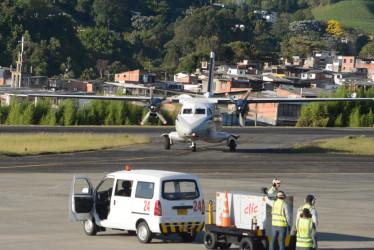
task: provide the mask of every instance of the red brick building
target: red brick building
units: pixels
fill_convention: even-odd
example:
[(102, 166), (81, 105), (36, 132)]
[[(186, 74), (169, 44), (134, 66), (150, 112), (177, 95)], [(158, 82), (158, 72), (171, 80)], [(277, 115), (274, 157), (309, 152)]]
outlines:
[(342, 58), (342, 62), (341, 71), (344, 72), (354, 72), (356, 67), (356, 57), (354, 56), (343, 56)]
[(156, 74), (154, 73), (149, 73), (148, 71), (139, 69), (137, 70), (124, 72), (116, 74), (115, 75), (115, 80), (116, 82), (129, 83), (153, 83), (155, 82)]

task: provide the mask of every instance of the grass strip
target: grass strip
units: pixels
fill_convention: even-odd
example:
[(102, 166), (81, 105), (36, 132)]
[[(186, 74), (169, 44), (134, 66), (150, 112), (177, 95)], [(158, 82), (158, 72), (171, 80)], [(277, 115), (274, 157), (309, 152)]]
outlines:
[(43, 154), (64, 153), (72, 152), (96, 150), (127, 146), (135, 144), (149, 143), (150, 139), (143, 136), (129, 136), (126, 134), (119, 135), (115, 134), (103, 134), (81, 133), (27, 133), (23, 134), (7, 133), (0, 133), (0, 156), (14, 156), (37, 155)]
[(369, 155), (374, 155), (374, 138), (367, 138), (363, 135), (359, 136), (349, 135), (343, 138), (325, 139), (312, 141), (297, 145), (291, 149), (291, 152), (296, 153), (318, 153), (341, 154)]

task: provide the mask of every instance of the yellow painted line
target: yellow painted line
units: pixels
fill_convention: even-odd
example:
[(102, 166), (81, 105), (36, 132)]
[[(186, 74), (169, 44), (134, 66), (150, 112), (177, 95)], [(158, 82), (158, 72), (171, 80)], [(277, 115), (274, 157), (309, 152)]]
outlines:
[(37, 167), (47, 167), (61, 165), (63, 164), (55, 163), (49, 163), (47, 164), (40, 164), (30, 165), (26, 165), (12, 166), (0, 167), (0, 169), (15, 168), (22, 168)]
[[(83, 164), (88, 163), (96, 163), (96, 164), (101, 162), (107, 164), (109, 163), (107, 162), (126, 162), (139, 160), (148, 159), (152, 159), (163, 158), (171, 156), (176, 156), (184, 154), (179, 152), (178, 153), (167, 155), (163, 155), (144, 157), (138, 157), (126, 159), (116, 160), (102, 160), (96, 161), (98, 160), (92, 161), (81, 161), (79, 162)], [(4, 169), (21, 168), (41, 167), (48, 167), (62, 165), (72, 165), (77, 163), (75, 162), (63, 162), (59, 163), (52, 163), (40, 164), (24, 165), (12, 166), (8, 166), (0, 167), (0, 169)], [(162, 162), (165, 163), (170, 163), (168, 162)]]

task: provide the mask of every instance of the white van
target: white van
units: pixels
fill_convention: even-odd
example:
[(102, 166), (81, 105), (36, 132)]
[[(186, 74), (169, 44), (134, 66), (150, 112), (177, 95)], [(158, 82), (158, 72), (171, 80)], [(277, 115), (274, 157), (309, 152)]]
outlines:
[(197, 232), (203, 230), (205, 215), (205, 206), (201, 187), (196, 176), (188, 174), (175, 172), (152, 170), (125, 170), (111, 173), (104, 177), (95, 190), (88, 177), (84, 175), (75, 175), (72, 183), (69, 208), (70, 212), (70, 221), (83, 221), (83, 227), (86, 235), (93, 235), (108, 228), (123, 230), (127, 230), (129, 234), (137, 234), (138, 240), (143, 243), (151, 242), (153, 234), (166, 234), (178, 233), (186, 243), (194, 240)]

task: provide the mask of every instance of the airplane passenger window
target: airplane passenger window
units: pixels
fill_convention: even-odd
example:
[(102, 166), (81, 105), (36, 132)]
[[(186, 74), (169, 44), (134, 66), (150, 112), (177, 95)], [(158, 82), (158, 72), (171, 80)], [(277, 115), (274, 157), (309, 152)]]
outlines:
[(183, 114), (192, 114), (192, 109), (184, 109), (183, 112)]
[(205, 109), (198, 108), (195, 110), (195, 114), (205, 114)]

